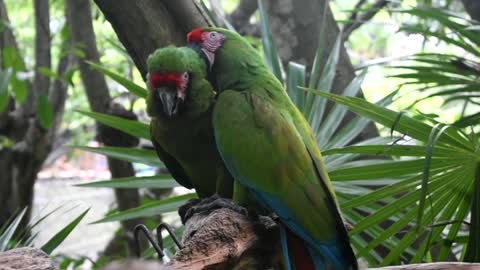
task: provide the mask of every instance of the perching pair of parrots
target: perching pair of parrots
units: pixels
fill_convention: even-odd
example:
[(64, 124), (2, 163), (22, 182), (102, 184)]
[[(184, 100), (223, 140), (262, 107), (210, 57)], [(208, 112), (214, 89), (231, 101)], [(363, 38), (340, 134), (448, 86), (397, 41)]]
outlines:
[(230, 199), (235, 192), (235, 200), (241, 204), (245, 193), (250, 194), (256, 202), (277, 215), (284, 226), (281, 235), (287, 269), (304, 270), (326, 269), (349, 270), (358, 268), (338, 207), (334, 191), (324, 165), (320, 150), (310, 126), (302, 114), (291, 101), (282, 85), (269, 70), (259, 54), (244, 38), (233, 32), (219, 28), (202, 28), (191, 31), (187, 38), (190, 47), (169, 47), (156, 50), (147, 60), (148, 68), (147, 84), (149, 89), (147, 104), (148, 113), (151, 117), (151, 129), (152, 141), (160, 158), (178, 182), (188, 188), (195, 188), (200, 197), (207, 197), (216, 194)]

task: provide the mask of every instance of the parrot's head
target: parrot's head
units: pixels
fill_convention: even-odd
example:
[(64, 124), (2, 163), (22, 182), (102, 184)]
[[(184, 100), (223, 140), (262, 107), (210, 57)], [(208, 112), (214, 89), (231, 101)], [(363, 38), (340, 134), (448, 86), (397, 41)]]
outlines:
[(226, 29), (213, 27), (206, 27), (202, 28), (197, 28), (191, 31), (187, 36), (188, 46), (194, 50), (199, 55), (209, 63), (209, 79), (219, 92), (225, 89), (240, 89), (239, 85), (247, 81), (238, 78), (244, 77), (247, 78), (252, 75), (253, 70), (256, 74), (261, 75), (264, 69), (268, 73), (268, 68), (261, 58), (256, 49), (252, 47), (248, 40), (237, 33)]
[[(206, 76), (206, 67), (204, 61), (192, 50), (188, 48), (165, 47), (157, 50), (147, 58), (147, 64), (148, 69), (147, 80), (147, 85), (149, 92), (147, 99), (147, 112), (152, 116), (161, 116), (169, 118), (173, 118), (179, 115), (192, 106), (191, 92), (193, 76), (202, 77)], [(193, 102), (199, 103), (198, 99)], [(196, 97), (200, 93), (195, 93)]]
[(218, 53), (223, 47), (224, 43), (227, 42), (232, 34), (237, 35), (236, 33), (227, 30), (222, 28), (207, 27), (203, 28), (197, 28), (192, 30), (187, 36), (187, 41), (190, 47), (194, 49), (206, 58), (209, 64), (210, 68), (212, 68), (215, 62), (215, 57)]

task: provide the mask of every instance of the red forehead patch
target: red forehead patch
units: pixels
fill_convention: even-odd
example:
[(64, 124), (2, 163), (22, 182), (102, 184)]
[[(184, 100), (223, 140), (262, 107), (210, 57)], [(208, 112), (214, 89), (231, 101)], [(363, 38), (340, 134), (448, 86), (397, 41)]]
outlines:
[(188, 43), (195, 42), (201, 43), (202, 41), (202, 36), (203, 32), (200, 28), (196, 28), (187, 34), (187, 41)]
[(155, 73), (151, 75), (150, 79), (151, 85), (155, 88), (162, 86), (176, 86), (176, 87), (180, 86), (182, 81), (181, 76), (180, 74), (174, 73)]

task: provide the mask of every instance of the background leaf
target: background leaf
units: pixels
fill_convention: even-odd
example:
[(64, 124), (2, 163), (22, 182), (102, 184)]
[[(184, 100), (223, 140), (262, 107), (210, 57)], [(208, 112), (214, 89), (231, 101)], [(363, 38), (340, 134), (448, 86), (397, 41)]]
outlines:
[(54, 118), (54, 114), (53, 107), (48, 98), (48, 96), (44, 95), (39, 95), (37, 101), (37, 113), (39, 121), (39, 122), (43, 128), (48, 129), (52, 126)]
[(40, 248), (45, 252), (45, 253), (50, 254), (61, 244), (76, 227), (81, 221), (88, 212), (91, 209), (89, 208), (82, 213), (70, 223), (66, 226), (60, 231), (56, 234), (45, 244)]

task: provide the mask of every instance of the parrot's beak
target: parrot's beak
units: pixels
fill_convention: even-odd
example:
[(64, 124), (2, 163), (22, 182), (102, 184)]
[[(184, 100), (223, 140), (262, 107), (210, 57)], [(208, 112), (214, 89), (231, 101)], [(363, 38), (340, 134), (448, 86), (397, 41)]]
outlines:
[(173, 89), (170, 88), (172, 87), (160, 87), (162, 88), (155, 89), (159, 99), (162, 104), (163, 111), (168, 117), (172, 117), (178, 114), (179, 103), (181, 102), (179, 98), (177, 96), (177, 91)]

